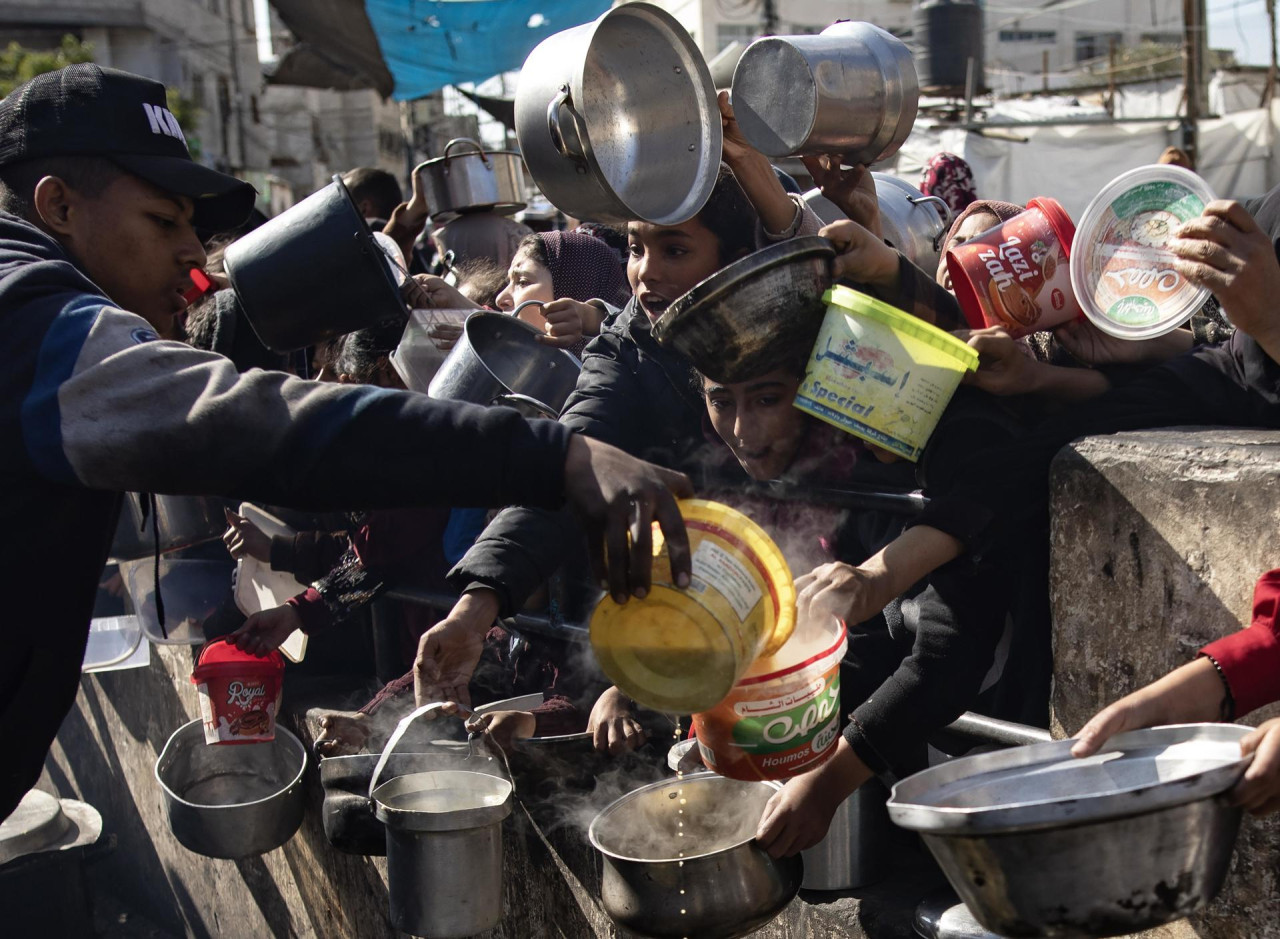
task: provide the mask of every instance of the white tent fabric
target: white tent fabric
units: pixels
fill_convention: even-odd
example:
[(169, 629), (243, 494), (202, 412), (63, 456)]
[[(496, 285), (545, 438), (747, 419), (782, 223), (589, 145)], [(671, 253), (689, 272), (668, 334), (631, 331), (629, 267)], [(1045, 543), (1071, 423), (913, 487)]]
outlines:
[[(1055, 197), (1077, 220), (1094, 195), (1121, 172), (1154, 162), (1166, 147), (1180, 143), (1180, 131), (1176, 122), (1077, 124), (989, 130), (989, 136), (937, 125), (933, 118), (921, 118), (892, 166), (876, 167), (918, 185), (922, 166), (939, 150), (962, 155), (972, 167), (979, 197), (1023, 203), (1039, 194)], [(1245, 198), (1260, 195), (1280, 183), (1280, 155), (1276, 151), (1276, 128), (1280, 120), (1280, 102), (1273, 102), (1269, 110), (1246, 110), (1200, 123), (1200, 173), (1221, 198)]]

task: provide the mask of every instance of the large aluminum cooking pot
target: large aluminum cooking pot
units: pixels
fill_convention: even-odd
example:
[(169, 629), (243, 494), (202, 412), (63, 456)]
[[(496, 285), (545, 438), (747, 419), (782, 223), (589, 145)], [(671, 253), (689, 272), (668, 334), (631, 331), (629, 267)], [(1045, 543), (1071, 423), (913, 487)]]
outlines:
[(471, 211), (490, 210), (501, 212), (514, 212), (525, 207), (522, 183), (522, 164), (519, 154), (511, 151), (487, 151), (476, 141), (470, 138), (455, 138), (446, 144), (442, 156), (422, 163), (414, 171), (422, 180), (428, 204), (434, 217), (444, 216)]
[(735, 69), (732, 87), (733, 110), (745, 138), (757, 149), (769, 157), (825, 153), (843, 153), (847, 163), (873, 164), (898, 152), (914, 125), (918, 103), (918, 83), (911, 52), (902, 42), (884, 30), (869, 23), (847, 22), (834, 24), (816, 36), (774, 36), (758, 39), (745, 50)]
[(226, 271), (237, 298), (258, 338), (272, 351), (287, 352), (366, 328), (407, 321), (408, 313), (397, 286), (394, 272), (339, 176), (334, 181), (228, 246), (225, 255)]
[(569, 352), (538, 342), (539, 331), (511, 315), (491, 312), (476, 312), (466, 319), (463, 335), (449, 352), (430, 383), (428, 393), (431, 397), (487, 405), (504, 395), (519, 394), (536, 400), (558, 415), (576, 384), (581, 365)]
[(291, 732), (277, 725), (274, 741), (230, 746), (205, 744), (203, 722), (199, 718), (184, 725), (171, 735), (155, 764), (155, 776), (161, 787), (171, 830), (180, 843), (193, 852), (211, 857), (236, 859), (265, 853), (286, 843), (300, 827), (304, 808), (302, 778), (307, 758), (304, 746)]
[(935, 196), (926, 196), (916, 187), (897, 177), (882, 173), (873, 173), (879, 206), (883, 237), (917, 266), (928, 272), (934, 271), (938, 264), (942, 242), (950, 226), (952, 215), (945, 201)]
[(644, 937), (723, 939), (747, 935), (772, 920), (795, 896), (803, 878), (803, 862), (799, 856), (774, 860), (753, 838), (767, 800), (781, 787), (777, 783), (738, 781), (707, 772), (662, 781), (638, 788), (610, 804), (592, 821), (588, 838), (603, 857), (602, 906), (616, 923)]
[(1225, 797), (1249, 763), (1240, 753), (1240, 741), (1250, 727), (1199, 723), (1118, 734), (1091, 758), (1072, 759), (1070, 740), (1019, 747), (955, 760), (913, 775), (895, 786), (888, 806), (892, 821), (920, 834), (962, 900), (986, 930), (1010, 937), (1099, 937), (1128, 934), (1182, 918), (1200, 910), (1216, 896), (1226, 877), (1242, 812)]
[(700, 372), (716, 381), (737, 382), (755, 378), (777, 366), (780, 340), (795, 336), (815, 338), (825, 310), (821, 297), (832, 284), (831, 266), (836, 252), (826, 239), (811, 235), (770, 245), (726, 266), (676, 299), (653, 326), (653, 335), (660, 344), (686, 356)]
[(557, 33), (540, 42), (525, 62), (515, 96), (516, 132), (528, 169), (547, 199), (566, 214), (579, 219), (615, 223), (639, 220), (675, 226), (693, 217), (703, 207), (716, 181), (722, 153), (722, 126), (714, 89), (706, 63), (693, 40), (674, 17), (654, 5), (637, 2), (613, 7), (593, 22)]

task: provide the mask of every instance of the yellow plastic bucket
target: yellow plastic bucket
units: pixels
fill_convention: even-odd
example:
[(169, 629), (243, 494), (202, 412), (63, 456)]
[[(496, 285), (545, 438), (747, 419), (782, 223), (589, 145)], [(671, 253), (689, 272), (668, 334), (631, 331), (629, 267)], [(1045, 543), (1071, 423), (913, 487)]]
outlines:
[(795, 629), (795, 591), (791, 573), (781, 552), (765, 532), (747, 516), (719, 503), (690, 499), (679, 503), (689, 536), (692, 555), (692, 581), (687, 591), (675, 588), (662, 536), (655, 525), (653, 586), (647, 598), (620, 605), (607, 596), (598, 604), (590, 622), (590, 641), (603, 672), (627, 695), (649, 708), (668, 713), (686, 714), (709, 709), (725, 698), (758, 657), (778, 650)]
[(977, 369), (978, 355), (971, 347), (948, 333), (862, 293), (837, 284), (823, 296), (828, 308), (794, 404), (801, 410), (909, 460), (916, 462), (965, 372)]

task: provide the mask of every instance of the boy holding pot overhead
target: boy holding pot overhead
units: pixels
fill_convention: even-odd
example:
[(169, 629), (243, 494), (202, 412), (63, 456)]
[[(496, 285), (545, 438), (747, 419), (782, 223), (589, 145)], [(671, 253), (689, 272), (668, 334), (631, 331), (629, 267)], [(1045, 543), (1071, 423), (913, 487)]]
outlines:
[[(193, 162), (160, 83), (86, 63), (35, 77), (0, 102), (0, 312), (5, 338), (0, 405), (0, 473), (5, 481), (0, 517), (13, 536), (0, 564), (0, 591), (8, 600), (0, 645), (0, 818), (7, 816), (39, 775), (44, 757), (76, 694), (97, 581), (106, 558), (124, 491), (216, 494), (313, 507), (377, 507), (419, 504), (571, 504), (616, 541), (660, 518), (686, 572), (687, 541), (668, 484), (688, 494), (687, 481), (550, 422), (526, 422), (513, 411), (467, 407), (387, 389), (322, 385), (274, 372), (237, 373), (229, 359), (156, 336), (184, 306), (190, 271), (207, 260), (196, 230), (223, 231), (243, 222), (254, 202), (252, 187)], [(648, 584), (649, 558), (616, 553), (609, 558), (616, 590), (641, 590)], [(32, 589), (56, 576), (56, 589)]]

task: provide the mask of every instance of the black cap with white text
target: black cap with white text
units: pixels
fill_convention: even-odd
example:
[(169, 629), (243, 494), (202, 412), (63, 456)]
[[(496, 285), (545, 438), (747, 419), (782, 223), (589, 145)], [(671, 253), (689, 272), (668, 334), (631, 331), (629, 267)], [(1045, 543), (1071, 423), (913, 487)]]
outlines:
[(169, 193), (192, 198), (195, 208), (193, 223), (210, 232), (232, 229), (244, 222), (253, 207), (256, 191), (248, 183), (195, 162), (189, 153), (183, 132), (167, 105), (164, 85), (130, 73), (89, 64), (77, 64), (33, 77), (0, 101), (0, 166), (51, 156), (86, 155), (106, 157), (131, 173)]

